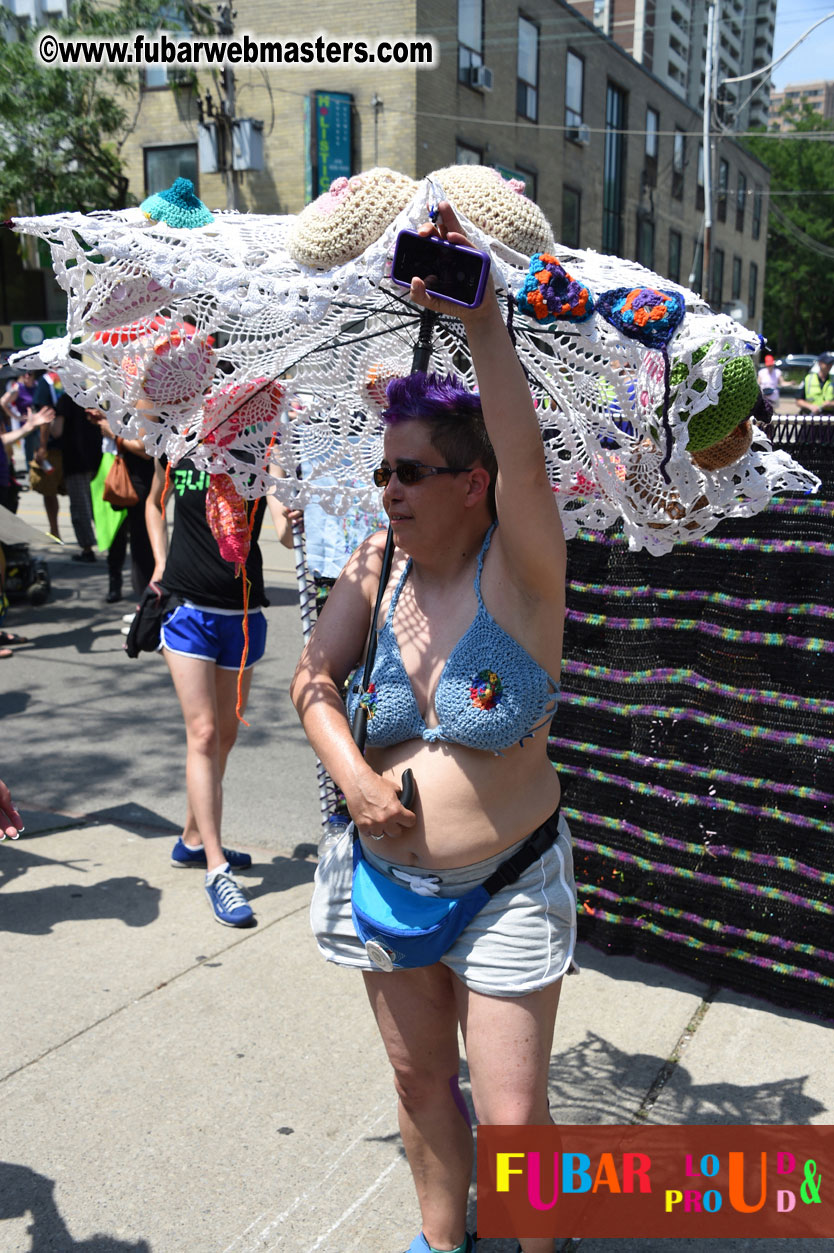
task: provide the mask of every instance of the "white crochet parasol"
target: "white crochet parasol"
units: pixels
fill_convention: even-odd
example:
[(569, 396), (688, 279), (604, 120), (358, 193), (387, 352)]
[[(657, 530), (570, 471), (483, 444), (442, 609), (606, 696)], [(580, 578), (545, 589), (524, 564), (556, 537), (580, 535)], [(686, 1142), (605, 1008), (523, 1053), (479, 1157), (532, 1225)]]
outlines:
[[(762, 410), (752, 358), (759, 341), (745, 326), (710, 310), (700, 297), (625, 259), (557, 246), (540, 210), (492, 169), (463, 166), (437, 172), (419, 184), (391, 170), (375, 170), (340, 181), (298, 216), (205, 214), (205, 225), (186, 227), (150, 219), (142, 210), (15, 219), (14, 229), (47, 241), (58, 281), (68, 296), (67, 334), (16, 360), (55, 368), (78, 403), (106, 408), (118, 433), (142, 436), (149, 450), (175, 462), (186, 453), (211, 473), (227, 472), (245, 498), (269, 492), (302, 507), (314, 498), (336, 515), (355, 505), (374, 511), (380, 502), (370, 474), (381, 458), (380, 410), (388, 377), (409, 372), (420, 313), (386, 277), (398, 230), (420, 226), (441, 197), (450, 200), (469, 239), (490, 253), (500, 301), (512, 316), (516, 346), (537, 402), (547, 463), (569, 538), (580, 526), (604, 530), (622, 519), (630, 546), (665, 554), (675, 543), (704, 536), (724, 518), (755, 515), (778, 491), (814, 492), (819, 481), (771, 443), (749, 417)], [(431, 369), (459, 374), (472, 389), (477, 384), (460, 322), (441, 317), (435, 331)], [(313, 477), (296, 478), (299, 463), (314, 467)], [(268, 466), (280, 465), (289, 477), (277, 479)]]

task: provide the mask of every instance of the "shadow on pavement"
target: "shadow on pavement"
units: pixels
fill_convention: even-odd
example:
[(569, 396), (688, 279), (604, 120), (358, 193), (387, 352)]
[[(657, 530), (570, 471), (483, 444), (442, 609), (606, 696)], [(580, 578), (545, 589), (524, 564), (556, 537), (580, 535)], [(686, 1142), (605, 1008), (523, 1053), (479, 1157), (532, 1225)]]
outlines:
[(27, 1230), (31, 1240), (30, 1253), (151, 1253), (151, 1247), (146, 1241), (128, 1242), (103, 1234), (97, 1234), (79, 1241), (74, 1240), (68, 1230), (54, 1199), (55, 1181), (22, 1165), (0, 1162), (0, 1222), (32, 1216)]
[(269, 583), (267, 574), (266, 596), (270, 607), (279, 606), (290, 606), (297, 609), (299, 596), (298, 592), (296, 588), (290, 588)]
[[(297, 851), (292, 857), (276, 856), (269, 862), (253, 862), (252, 871), (256, 871), (262, 875), (262, 882), (257, 885), (247, 886), (247, 896), (252, 900), (278, 892), (289, 890), (302, 884), (312, 883), (317, 863), (298, 858)], [(245, 882), (246, 871), (240, 874), (240, 881)]]
[(173, 834), (175, 839), (180, 833), (181, 826), (143, 805), (133, 802), (127, 802), (90, 812), (85, 815), (85, 823), (107, 825), (113, 825), (143, 838), (168, 837)]
[[(34, 935), (50, 934), (57, 923), (108, 918), (118, 919), (132, 927), (148, 926), (158, 917), (161, 891), (137, 876), (127, 875), (96, 883), (72, 882), (24, 891), (11, 891), (3, 896), (0, 917), (0, 931)], [(4, 850), (0, 866), (0, 891), (29, 870), (46, 864), (67, 866), (75, 872), (84, 872), (84, 866), (42, 857), (16, 846)]]
[[(561, 1111), (569, 1111), (570, 1123), (597, 1124), (628, 1123), (646, 1095), (645, 1077), (657, 1075), (667, 1063), (666, 1057), (644, 1053), (626, 1053), (592, 1032), (588, 1032), (584, 1041), (552, 1059), (549, 1080), (552, 1117), (558, 1123)], [(678, 1062), (669, 1091), (674, 1091), (677, 1103), (675, 1123), (683, 1124), (807, 1124), (826, 1108), (817, 1100), (804, 1094), (805, 1077), (782, 1079), (777, 1082), (748, 1085), (719, 1082), (694, 1084), (685, 1066)]]

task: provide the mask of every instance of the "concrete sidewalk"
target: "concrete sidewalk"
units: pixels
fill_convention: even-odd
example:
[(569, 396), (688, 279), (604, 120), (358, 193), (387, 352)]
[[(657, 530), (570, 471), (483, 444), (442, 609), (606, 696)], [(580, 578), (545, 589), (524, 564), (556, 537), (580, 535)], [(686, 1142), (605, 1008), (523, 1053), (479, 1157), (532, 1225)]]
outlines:
[[(401, 1147), (390, 1075), (358, 977), (322, 962), (309, 932), (307, 917), (314, 864), (312, 858), (252, 849), (258, 863), (244, 876), (257, 913), (258, 927), (242, 933), (215, 925), (204, 899), (201, 872), (170, 867), (171, 828), (88, 823), (69, 825), (61, 816), (31, 812), (24, 837), (0, 847), (3, 1037), (0, 1065), (0, 1125), (5, 1163), (0, 1166), (0, 1249), (4, 1253), (149, 1250), (153, 1253), (403, 1253), (419, 1227), (419, 1216)], [(587, 948), (578, 955), (583, 973), (565, 982), (551, 1071), (553, 1115), (564, 1122), (627, 1122), (641, 1110), (653, 1122), (829, 1123), (834, 1105), (830, 1029), (818, 1022), (727, 993), (707, 1003), (703, 985), (633, 960), (607, 958)], [(751, 1249), (787, 1241), (710, 1241), (712, 1249)], [(693, 1245), (694, 1241), (617, 1242), (624, 1249)], [(512, 1253), (514, 1241), (482, 1241), (478, 1251)], [(605, 1242), (587, 1238), (581, 1248), (593, 1253)]]
[[(34, 641), (2, 665), (3, 756), (0, 771), (24, 811), (28, 830), (18, 842), (0, 844), (0, 1146), (0, 1253), (404, 1253), (419, 1228), (419, 1214), (399, 1138), (391, 1077), (358, 977), (328, 965), (319, 957), (306, 921), (319, 828), (313, 763), (285, 692), (301, 644), (291, 558), (265, 531), (270, 639), (226, 785), (226, 842), (251, 850), (256, 864), (245, 876), (259, 924), (244, 933), (217, 926), (205, 900), (200, 872), (171, 868), (169, 851), (184, 816), (184, 735), (165, 667), (156, 656), (127, 661), (118, 627), (128, 603), (104, 607), (105, 563), (79, 567), (64, 550), (51, 557), (54, 597), (39, 610), (14, 608), (3, 625)], [(568, 1123), (619, 1123), (640, 1115), (659, 1123), (831, 1123), (834, 1110), (831, 1028), (815, 1020), (727, 992), (710, 999), (705, 985), (654, 966), (580, 949), (581, 974), (565, 981), (551, 1069), (553, 1117)], [(819, 1241), (712, 1241), (714, 1253), (762, 1252), (770, 1247), (820, 1250)], [(616, 1241), (623, 1253), (698, 1244), (681, 1240)], [(478, 1253), (514, 1253), (515, 1241), (482, 1241)], [(21, 511), (40, 524), (43, 504), (29, 493)], [(582, 1253), (604, 1253), (611, 1243), (586, 1238)]]

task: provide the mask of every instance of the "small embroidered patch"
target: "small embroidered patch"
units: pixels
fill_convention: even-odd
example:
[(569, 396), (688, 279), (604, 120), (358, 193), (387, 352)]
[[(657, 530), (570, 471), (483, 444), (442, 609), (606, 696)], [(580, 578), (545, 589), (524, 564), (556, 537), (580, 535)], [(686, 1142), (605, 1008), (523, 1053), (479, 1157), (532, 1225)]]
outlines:
[(470, 687), (470, 700), (475, 707), (485, 711), (491, 710), (500, 702), (503, 690), (503, 685), (500, 678), (495, 672), (488, 670), (482, 670), (473, 680)]
[(378, 699), (378, 695), (375, 688), (375, 684), (371, 682), (367, 690), (360, 695), (359, 699), (359, 703), (367, 712), (368, 718), (371, 719), (375, 716)]

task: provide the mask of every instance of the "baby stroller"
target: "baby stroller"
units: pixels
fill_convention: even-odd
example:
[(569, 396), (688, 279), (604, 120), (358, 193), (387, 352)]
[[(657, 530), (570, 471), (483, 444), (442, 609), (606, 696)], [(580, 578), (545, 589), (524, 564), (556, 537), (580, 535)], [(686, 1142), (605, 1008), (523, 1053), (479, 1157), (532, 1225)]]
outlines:
[(4, 591), (10, 603), (26, 601), (34, 607), (46, 602), (50, 595), (51, 585), (47, 562), (43, 558), (34, 556), (28, 544), (22, 543), (7, 543), (3, 545), (6, 567)]

